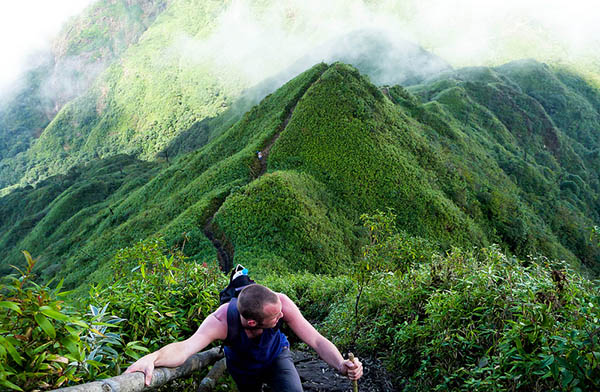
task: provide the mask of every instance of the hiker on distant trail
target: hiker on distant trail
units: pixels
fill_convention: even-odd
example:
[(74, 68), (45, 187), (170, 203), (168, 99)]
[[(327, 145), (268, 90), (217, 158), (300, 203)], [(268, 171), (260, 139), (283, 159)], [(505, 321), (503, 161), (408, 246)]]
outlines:
[(263, 156), (263, 155), (261, 151), (257, 151), (257, 156), (259, 160), (262, 160)]
[(128, 373), (139, 371), (145, 373), (145, 385), (150, 385), (152, 374), (155, 367), (177, 367), (184, 363), (191, 355), (202, 350), (215, 340), (225, 340), (225, 352), (227, 368), (241, 392), (260, 392), (263, 383), (267, 383), (274, 391), (289, 392), (303, 391), (299, 376), (290, 355), (288, 339), (279, 329), (284, 321), (298, 337), (315, 350), (324, 361), (351, 380), (358, 380), (363, 374), (362, 364), (357, 360), (353, 362), (344, 359), (334, 344), (319, 333), (304, 317), (294, 302), (284, 294), (274, 292), (264, 286), (257, 284), (252, 284), (245, 287), (239, 292), (239, 296), (222, 305), (205, 319), (193, 336), (184, 341), (173, 343), (141, 358), (127, 369)]

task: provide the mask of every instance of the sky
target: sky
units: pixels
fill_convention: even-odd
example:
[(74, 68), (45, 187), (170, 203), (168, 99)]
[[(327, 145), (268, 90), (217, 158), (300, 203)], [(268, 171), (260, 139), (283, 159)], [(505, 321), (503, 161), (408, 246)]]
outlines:
[(28, 66), (27, 55), (41, 49), (49, 48), (51, 37), (55, 36), (68, 18), (81, 12), (92, 0), (1, 0), (0, 5), (0, 49), (3, 54), (0, 66), (0, 93), (18, 76), (21, 70)]
[[(204, 46), (214, 53), (222, 53), (228, 62), (232, 58), (225, 52), (229, 46), (232, 56), (240, 57), (246, 68), (262, 69), (266, 66), (277, 67), (270, 59), (310, 49), (310, 43), (303, 41), (304, 36), (291, 36), (286, 25), (290, 17), (290, 9), (302, 17), (305, 29), (308, 24), (313, 31), (323, 35), (341, 34), (360, 27), (373, 26), (387, 28), (393, 35), (400, 30), (405, 38), (412, 39), (456, 66), (471, 65), (493, 65), (507, 61), (515, 53), (529, 57), (539, 57), (572, 59), (600, 52), (600, 0), (374, 0), (364, 3), (358, 0), (288, 0), (275, 3), (272, 11), (266, 13), (276, 19), (282, 14), (285, 19), (249, 21), (245, 14), (244, 5), (249, 0), (231, 0), (231, 10), (221, 18), (221, 27), (216, 31), (229, 41), (228, 46), (223, 46), (221, 39), (213, 39), (213, 45)], [(37, 50), (49, 47), (49, 40), (69, 17), (80, 12), (94, 0), (1, 0), (0, 5), (0, 46), (3, 54), (0, 66), (0, 96), (26, 67), (32, 65), (27, 55)], [(264, 61), (252, 57), (257, 51), (265, 54)]]

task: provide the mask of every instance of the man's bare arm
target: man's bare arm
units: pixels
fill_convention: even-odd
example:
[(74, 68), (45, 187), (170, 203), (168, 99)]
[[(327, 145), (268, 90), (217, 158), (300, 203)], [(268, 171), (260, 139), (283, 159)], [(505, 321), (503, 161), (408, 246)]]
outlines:
[(282, 305), (283, 319), (290, 327), (298, 337), (316, 351), (323, 360), (342, 374), (346, 375), (353, 380), (359, 379), (362, 375), (363, 370), (362, 365), (357, 359), (355, 363), (348, 360), (344, 360), (341, 354), (335, 345), (330, 341), (321, 335), (304, 317), (293, 301), (283, 294), (279, 294)]
[(176, 367), (184, 363), (193, 354), (203, 349), (215, 340), (224, 340), (227, 336), (227, 304), (220, 307), (206, 318), (195, 333), (189, 338), (183, 341), (169, 344), (158, 350), (141, 358), (129, 367), (125, 372), (128, 373), (139, 371), (145, 373), (145, 381), (146, 385), (150, 385), (153, 371), (155, 367)]

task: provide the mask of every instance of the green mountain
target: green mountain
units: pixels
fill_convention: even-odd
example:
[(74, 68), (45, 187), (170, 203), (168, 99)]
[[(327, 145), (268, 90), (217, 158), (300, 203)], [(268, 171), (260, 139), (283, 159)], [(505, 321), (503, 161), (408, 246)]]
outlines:
[[(214, 125), (215, 137), (199, 150), (149, 164), (123, 155), (96, 161), (30, 187), (19, 189), (1, 199), (2, 217), (1, 246), (5, 271), (20, 258), (20, 248), (39, 255), (42, 274), (49, 278), (60, 272), (73, 287), (90, 275), (97, 280), (104, 272), (103, 266), (116, 250), (153, 235), (163, 235), (170, 246), (186, 242), (185, 252), (196, 259), (215, 259), (217, 251), (224, 268), (234, 261), (265, 269), (335, 273), (358, 255), (362, 233), (357, 227), (359, 214), (393, 207), (399, 228), (411, 235), (429, 239), (440, 249), (502, 244), (508, 251), (522, 257), (539, 254), (596, 269), (600, 250), (589, 241), (589, 229), (598, 219), (597, 140), (590, 129), (598, 120), (598, 92), (572, 73), (527, 60), (496, 68), (463, 69), (446, 73), (408, 90), (399, 86), (377, 88), (354, 68), (340, 63), (315, 66), (284, 85), (230, 126), (231, 117), (225, 114), (221, 127)], [(589, 119), (581, 125), (580, 116)]]
[[(32, 185), (48, 176), (64, 173), (72, 166), (123, 153), (147, 160), (166, 154), (174, 139), (190, 132), (201, 130), (193, 145), (196, 149), (214, 136), (205, 124), (230, 108), (241, 99), (248, 102), (235, 110), (238, 116), (294, 76), (320, 61), (352, 63), (379, 83), (391, 84), (418, 81), (439, 71), (449, 69), (448, 64), (417, 46), (372, 30), (358, 31), (329, 41), (308, 51), (298, 59), (292, 58), (270, 74), (260, 70), (269, 80), (248, 76), (243, 64), (227, 65), (228, 59), (218, 57), (221, 50), (210, 45), (224, 45), (217, 34), (224, 34), (221, 18), (228, 5), (217, 1), (203, 2), (148, 0), (130, 2), (105, 0), (95, 3), (83, 14), (68, 24), (55, 42), (51, 59), (27, 74), (21, 91), (0, 113), (0, 146), (5, 146), (0, 156), (0, 188), (4, 194), (16, 186)], [(306, 32), (306, 42), (320, 43), (320, 37), (310, 37), (310, 28), (299, 19), (290, 22), (289, 29), (300, 35)], [(249, 3), (257, 18), (268, 17), (268, 10), (261, 1)], [(375, 62), (360, 60), (376, 57), (381, 61)]]

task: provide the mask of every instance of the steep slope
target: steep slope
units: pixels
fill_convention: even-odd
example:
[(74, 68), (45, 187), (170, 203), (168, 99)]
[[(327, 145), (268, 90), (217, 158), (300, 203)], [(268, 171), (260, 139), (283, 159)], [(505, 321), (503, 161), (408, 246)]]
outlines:
[[(536, 99), (524, 93), (517, 82), (493, 69), (464, 69), (410, 89), (412, 94), (400, 86), (377, 88), (353, 67), (338, 63), (328, 66), (322, 63), (294, 78), (197, 151), (152, 164), (145, 164), (125, 157), (77, 169), (78, 176), (53, 177), (36, 188), (27, 188), (0, 200), (3, 211), (7, 211), (1, 231), (3, 270), (20, 258), (19, 249), (29, 249), (42, 257), (43, 274), (48, 278), (59, 272), (68, 273), (67, 284), (74, 287), (87, 279), (102, 280), (106, 273), (104, 263), (118, 249), (149, 236), (163, 235), (170, 246), (185, 244), (185, 252), (197, 260), (218, 259), (224, 269), (236, 261), (264, 270), (334, 273), (357, 257), (363, 238), (358, 216), (377, 209), (394, 208), (398, 226), (408, 234), (425, 238), (441, 249), (487, 245), (495, 241), (519, 256), (542, 254), (597, 269), (600, 251), (589, 242), (588, 228), (598, 220), (597, 191), (579, 178), (592, 181), (598, 175), (583, 162), (565, 134)], [(227, 115), (222, 125), (233, 121)]]
[[(134, 154), (145, 159), (151, 159), (180, 131), (187, 129), (197, 120), (217, 116), (228, 104), (232, 94), (237, 94), (244, 86), (233, 76), (227, 79), (214, 73), (211, 64), (199, 64), (179, 47), (181, 40), (194, 38), (200, 40), (211, 32), (217, 16), (225, 7), (224, 2), (212, 1), (200, 3), (174, 0), (150, 25), (138, 42), (123, 52), (120, 61), (112, 64), (85, 94), (66, 105), (46, 128), (30, 149), (6, 165), (6, 173), (19, 172), (21, 184), (34, 183), (42, 178), (63, 172), (74, 165), (119, 153)], [(73, 46), (94, 47), (94, 43), (76, 42)], [(107, 9), (115, 8), (108, 4)], [(102, 20), (91, 19), (97, 23)], [(0, 171), (0, 178), (5, 177)]]
[[(96, 225), (104, 219), (114, 214), (113, 205), (124, 198), (147, 182), (157, 171), (158, 165), (140, 161), (128, 156), (116, 156), (109, 159), (97, 161), (83, 167), (72, 168), (67, 174), (53, 177), (39, 183), (36, 188), (28, 187), (19, 189), (0, 199), (0, 244), (3, 259), (9, 261), (0, 265), (0, 273), (5, 274), (11, 271), (9, 264), (16, 264), (22, 249), (29, 249), (39, 257), (41, 275), (47, 279), (65, 268), (64, 262), (71, 257), (79, 258), (87, 256), (81, 249), (87, 241), (94, 241), (90, 234), (96, 229)], [(92, 258), (107, 258), (107, 254), (92, 253)]]
[[(541, 224), (551, 230), (561, 243), (589, 265), (598, 265), (598, 251), (589, 241), (589, 229), (599, 220), (600, 206), (598, 202), (598, 157), (596, 153), (600, 140), (600, 135), (593, 129), (600, 119), (596, 103), (599, 92), (581, 79), (564, 71), (554, 71), (546, 65), (532, 61), (511, 63), (495, 69), (465, 69), (441, 76), (427, 85), (411, 88), (425, 103), (425, 108), (437, 102), (457, 120), (463, 123), (462, 130), (474, 140), (479, 139), (484, 142), (478, 149), (485, 148), (508, 177), (521, 201), (543, 221), (532, 226), (539, 229)], [(508, 227), (502, 230), (512, 237), (512, 244), (537, 249), (551, 243), (548, 239), (531, 241), (527, 230), (513, 230)], [(506, 221), (515, 225), (526, 215), (525, 223), (532, 223), (532, 217), (516, 209), (517, 214)], [(488, 204), (492, 201), (478, 190), (479, 201)], [(563, 84), (560, 79), (568, 76), (572, 85)], [(498, 215), (489, 209), (489, 217), (497, 221)], [(548, 249), (544, 253), (557, 257), (563, 257)], [(480, 166), (471, 164), (469, 172)], [(570, 86), (580, 86), (580, 90)]]
[[(227, 109), (233, 109), (230, 125), (254, 104), (291, 78), (319, 61), (342, 61), (352, 63), (379, 83), (396, 83), (415, 82), (449, 67), (447, 63), (412, 43), (399, 41), (383, 32), (370, 30), (356, 31), (331, 40), (321, 37), (307, 23), (308, 14), (288, 20), (282, 40), (301, 35), (306, 42), (307, 54), (297, 53), (281, 59), (281, 67), (251, 72), (237, 57), (235, 38), (230, 37), (223, 20), (235, 15), (237, 5), (218, 1), (145, 1), (106, 0), (99, 3), (67, 28), (55, 46), (55, 60), (46, 67), (50, 76), (38, 90), (53, 91), (52, 97), (36, 106), (45, 107), (43, 120), (22, 127), (23, 142), (0, 166), (0, 188), (16, 184), (28, 185), (52, 175), (66, 172), (71, 166), (121, 153), (132, 154), (144, 160), (154, 160), (157, 156), (171, 157), (181, 150), (190, 151), (190, 147), (182, 146), (181, 138), (194, 141), (190, 144), (198, 148), (217, 136), (225, 129), (215, 122)], [(251, 24), (270, 16), (269, 9), (263, 1), (252, 1), (242, 7), (251, 13), (239, 23)], [(16, 138), (6, 137), (6, 145), (12, 145)], [(20, 111), (17, 120), (27, 113)], [(227, 56), (238, 59), (230, 62)], [(303, 6), (290, 5), (291, 9)]]
[[(444, 195), (424, 181), (425, 174), (416, 162), (415, 150), (426, 147), (426, 142), (417, 135), (403, 118), (393, 111), (394, 107), (384, 95), (353, 68), (337, 63), (328, 69), (300, 100), (287, 126), (268, 157), (271, 174), (244, 188), (240, 194), (228, 199), (216, 217), (216, 221), (234, 243), (246, 251), (243, 261), (251, 264), (258, 260), (283, 259), (293, 266), (310, 264), (305, 258), (316, 259), (316, 265), (321, 267), (335, 262), (342, 266), (357, 248), (351, 242), (357, 240), (351, 230), (360, 213), (393, 206), (399, 213), (399, 222), (408, 232), (437, 239), (445, 244), (480, 244), (485, 240), (483, 234), (473, 226), (472, 221), (453, 205)], [(338, 226), (345, 221), (346, 233), (329, 230), (329, 225)], [(316, 204), (309, 203), (307, 194), (319, 195)], [(346, 253), (335, 250), (345, 241)], [(271, 208), (260, 208), (263, 203)]]
[[(79, 230), (79, 236), (63, 236), (64, 245), (58, 253), (52, 253), (53, 243), (37, 236), (41, 232), (31, 228), (20, 236), (11, 235), (12, 243), (18, 244), (16, 248), (3, 248), (3, 260), (11, 261), (19, 257), (18, 252), (25, 244), (39, 244), (39, 255), (52, 254), (54, 260), (46, 260), (40, 264), (42, 269), (60, 257), (64, 270), (72, 273), (66, 281), (72, 285), (80, 283), (84, 277), (98, 268), (98, 263), (105, 260), (119, 248), (127, 246), (132, 242), (156, 234), (163, 234), (171, 246), (187, 239), (186, 250), (189, 254), (214, 258), (215, 250), (203, 232), (204, 227), (227, 195), (234, 189), (251, 181), (254, 175), (260, 171), (255, 152), (276, 134), (291, 108), (327, 66), (319, 65), (297, 77), (249, 112), (238, 122), (210, 144), (196, 152), (181, 157), (169, 164), (163, 163), (164, 168), (148, 182), (146, 177), (131, 179), (127, 193), (116, 196), (109, 203), (97, 204), (100, 210), (81, 214), (92, 220), (93, 224), (70, 223), (72, 232)], [(2, 199), (6, 210), (11, 210), (14, 202), (27, 197), (20, 193), (19, 197), (9, 195)], [(31, 219), (27, 217), (16, 216), (2, 228), (6, 233), (21, 219)], [(77, 200), (86, 197), (83, 193), (71, 200), (71, 206), (87, 207)], [(71, 188), (81, 188), (83, 184), (76, 182)], [(23, 189), (28, 195), (38, 189)], [(55, 177), (49, 182), (54, 183), (61, 177)], [(53, 222), (58, 227), (63, 220)]]
[(390, 36), (388, 32), (374, 29), (362, 29), (340, 36), (314, 48), (284, 70), (243, 91), (241, 95), (223, 114), (198, 121), (186, 130), (180, 133), (158, 155), (162, 157), (171, 156), (197, 149), (232, 125), (240, 116), (258, 102), (258, 98), (263, 97), (281, 86), (282, 82), (290, 79), (319, 62), (333, 63), (337, 61), (350, 64), (369, 77), (372, 82), (378, 85), (385, 84), (415, 84), (441, 72), (451, 70), (450, 66), (443, 60), (413, 43)]
[(55, 105), (53, 109), (55, 114), (66, 103), (85, 92), (102, 72), (116, 59), (120, 57), (130, 46), (138, 42), (142, 35), (154, 21), (167, 7), (168, 0), (102, 0), (94, 3), (83, 13), (64, 26), (62, 31), (54, 41), (52, 49), (53, 61), (53, 69), (48, 78), (45, 93), (51, 93)]

